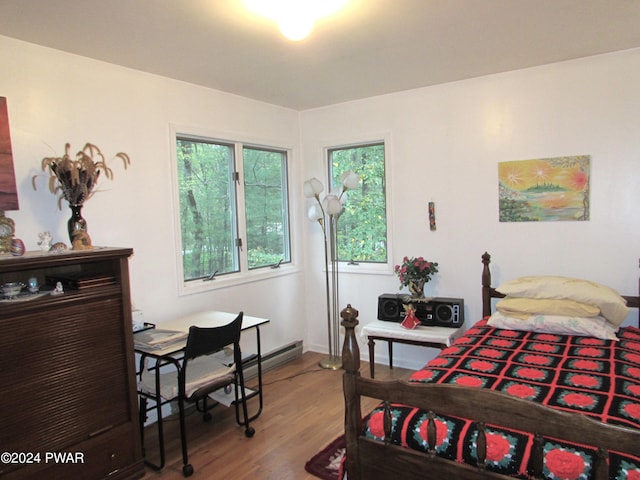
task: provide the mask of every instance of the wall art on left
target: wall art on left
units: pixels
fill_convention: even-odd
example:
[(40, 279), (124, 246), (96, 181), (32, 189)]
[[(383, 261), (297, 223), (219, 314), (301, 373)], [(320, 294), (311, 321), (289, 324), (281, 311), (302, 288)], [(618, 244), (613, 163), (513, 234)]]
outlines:
[(12, 152), (10, 135), (9, 122), (6, 97), (0, 97), (0, 210), (18, 210), (19, 207)]

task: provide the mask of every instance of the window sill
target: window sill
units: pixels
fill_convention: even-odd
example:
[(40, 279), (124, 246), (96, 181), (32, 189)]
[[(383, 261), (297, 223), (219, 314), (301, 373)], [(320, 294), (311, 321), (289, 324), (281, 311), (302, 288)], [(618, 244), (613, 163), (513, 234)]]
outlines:
[(275, 269), (271, 268), (264, 268), (244, 273), (231, 274), (218, 276), (211, 280), (197, 280), (186, 282), (179, 284), (178, 296), (183, 296), (239, 286), (251, 283), (285, 276), (293, 274), (299, 273), (300, 269), (296, 266), (290, 265), (284, 265)]
[[(353, 274), (380, 275), (386, 275), (393, 274), (393, 269), (391, 265), (387, 264), (374, 264), (370, 263), (350, 264), (347, 262), (340, 262), (338, 266), (338, 273)], [(329, 271), (331, 271), (331, 266), (329, 266)]]

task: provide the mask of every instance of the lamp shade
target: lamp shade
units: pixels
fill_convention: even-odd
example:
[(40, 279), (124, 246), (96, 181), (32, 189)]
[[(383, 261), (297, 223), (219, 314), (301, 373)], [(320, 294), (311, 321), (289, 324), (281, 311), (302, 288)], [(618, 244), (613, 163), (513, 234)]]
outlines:
[(5, 97), (0, 97), (0, 211), (9, 210), (18, 210), (19, 206), (12, 152), (10, 136), (7, 102)]

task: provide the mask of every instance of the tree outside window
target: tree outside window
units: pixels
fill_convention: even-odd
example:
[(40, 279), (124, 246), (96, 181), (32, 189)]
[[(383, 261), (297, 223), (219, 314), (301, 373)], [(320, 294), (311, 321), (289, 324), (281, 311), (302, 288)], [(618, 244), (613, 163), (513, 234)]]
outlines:
[(347, 170), (353, 170), (360, 178), (360, 183), (357, 189), (348, 191), (348, 199), (345, 203), (345, 208), (338, 221), (337, 252), (339, 261), (362, 263), (387, 263), (386, 189), (385, 184), (385, 151), (384, 142), (328, 149), (328, 161), (333, 188), (341, 187), (340, 175)]
[[(237, 142), (221, 142), (184, 135), (178, 135), (176, 141), (183, 274), (186, 281), (214, 278), (218, 276), (290, 262), (289, 215), (287, 185), (287, 151), (246, 146)], [(238, 212), (238, 198), (244, 198), (244, 212)], [(239, 232), (246, 232), (246, 240), (242, 239)]]
[(290, 262), (287, 183), (286, 168), (286, 152), (279, 151), (245, 147), (243, 153), (244, 186), (248, 259), (248, 268), (252, 269), (276, 265), (285, 262)]

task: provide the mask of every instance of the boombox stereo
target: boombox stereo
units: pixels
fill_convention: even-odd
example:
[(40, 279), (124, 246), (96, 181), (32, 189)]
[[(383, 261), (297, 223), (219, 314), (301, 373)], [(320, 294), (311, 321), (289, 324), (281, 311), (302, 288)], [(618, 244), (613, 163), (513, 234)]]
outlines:
[(383, 294), (378, 297), (378, 319), (383, 321), (402, 322), (405, 317), (406, 313), (404, 306), (411, 303), (415, 309), (416, 317), (420, 320), (422, 325), (429, 326), (440, 326), (454, 328), (458, 328), (462, 326), (464, 322), (464, 300), (457, 298), (447, 298), (437, 297), (421, 302), (412, 302), (410, 298), (406, 295), (400, 294)]

